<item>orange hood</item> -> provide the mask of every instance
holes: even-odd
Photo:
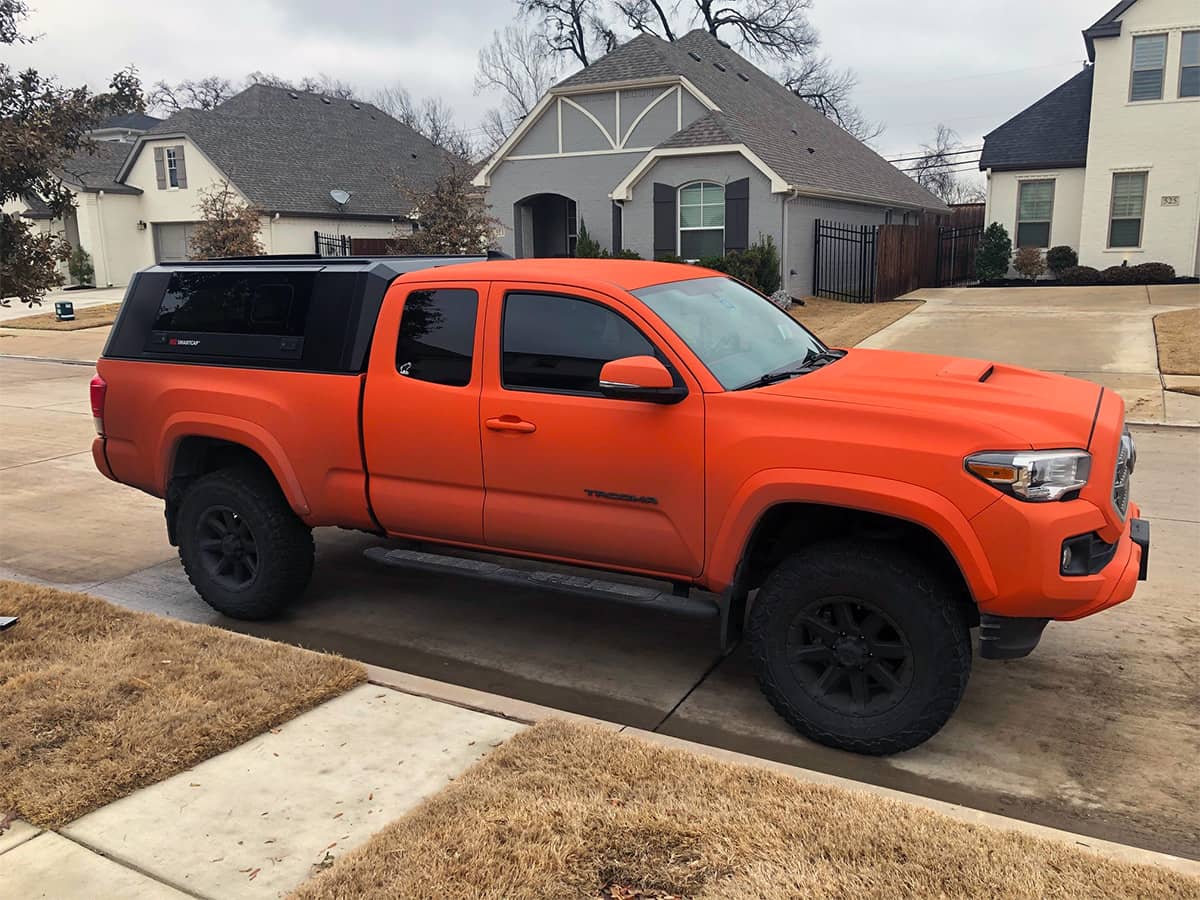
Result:
[[[956,417],[1001,429],[1014,439],[1013,449],[1026,446],[1036,449],[1088,447],[1103,388],[1092,382],[988,361],[894,351],[852,349],[841,359],[815,371],[760,389],[768,394],[917,412],[942,421]]]

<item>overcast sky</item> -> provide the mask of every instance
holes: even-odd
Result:
[[[4,59],[15,67],[33,66],[67,84],[85,83],[100,89],[114,70],[133,63],[145,84],[218,74],[237,80],[258,69],[293,79],[322,72],[358,86],[366,97],[384,85],[401,84],[416,95],[439,94],[455,109],[462,124],[473,128],[494,98],[474,95],[475,55],[494,30],[510,23],[515,6],[510,0],[211,0],[197,4],[140,0],[28,0],[33,11],[23,30],[43,35],[33,44],[3,48]],[[1080,32],[1107,11],[1109,0],[1008,0],[1004,3],[963,0],[814,0],[811,19],[821,32],[825,53],[859,74],[858,103],[869,117],[886,122],[887,130],[875,145],[887,157],[906,155],[930,139],[940,120],[956,130],[968,147],[978,146],[982,135],[1078,71],[1086,56]]]

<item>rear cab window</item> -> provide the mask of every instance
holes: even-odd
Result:
[[[405,299],[399,330],[396,353],[396,368],[401,375],[421,381],[456,387],[467,386],[471,380],[478,306],[478,292],[473,289],[449,288],[413,290]]]

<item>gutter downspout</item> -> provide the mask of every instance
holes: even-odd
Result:
[[[105,276],[105,287],[113,287],[113,282],[111,276],[112,273],[107,252],[107,244],[105,238],[105,223],[103,214],[102,201],[104,194],[103,190],[97,191],[97,216],[98,236],[100,247],[101,258],[104,264]]]
[[[781,243],[780,254],[781,282],[783,289],[790,292],[790,271],[788,263],[788,224],[789,214],[787,203],[798,196],[797,190],[791,186],[788,191],[781,196]]]

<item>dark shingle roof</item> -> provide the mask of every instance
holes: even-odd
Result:
[[[1011,170],[1058,167],[1083,167],[1086,163],[1094,69],[1088,66],[1066,82],[985,136],[979,164],[980,169]]]
[[[138,188],[119,183],[116,179],[133,145],[114,141],[93,141],[93,152],[81,150],[61,165],[56,172],[68,185],[78,190],[91,193],[101,190],[112,193],[133,194],[142,193]]]
[[[722,112],[708,115],[660,145],[671,147],[737,142],[746,144],[783,179],[797,188],[851,194],[905,205],[942,209],[943,203],[865,145],[703,29],[692,31],[673,43],[642,34],[559,84],[560,89],[655,77],[684,76],[717,105]]]
[[[162,119],[139,112],[132,112],[112,117],[103,122],[96,128],[98,130],[119,128],[138,131],[145,131],[157,125]]]
[[[22,200],[27,204],[27,208],[20,214],[24,217],[32,219],[53,219],[56,217],[42,198],[32,193],[22,195]]]
[[[447,155],[430,141],[367,102],[327,98],[317,94],[255,84],[212,110],[183,110],[146,132],[144,139],[183,134],[193,141],[250,201],[267,211],[311,215],[336,215],[338,210],[328,193],[334,188],[351,191],[352,197],[345,210],[345,216],[403,217],[411,208],[394,183],[399,176],[419,187],[427,186],[448,167]]]

